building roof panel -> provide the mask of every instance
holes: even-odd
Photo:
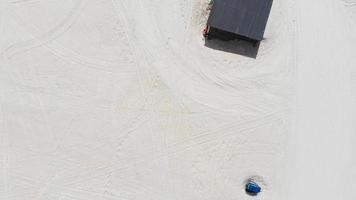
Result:
[[[262,40],[265,29],[267,23],[273,0],[214,0],[214,4],[208,20],[208,25],[219,29],[237,34],[246,37],[256,40]]]

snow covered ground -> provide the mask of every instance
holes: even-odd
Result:
[[[78,200],[150,199],[154,200],[241,199],[310,199],[351,200],[356,199],[356,37],[356,0],[275,0],[265,35],[256,58],[240,55],[250,51],[243,42],[218,45],[237,49],[238,54],[207,47],[201,35],[206,19],[207,0],[0,0],[0,199],[9,200],[39,199]],[[261,184],[263,192],[255,198],[244,193],[244,182],[251,177]]]

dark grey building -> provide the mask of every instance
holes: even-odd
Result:
[[[216,33],[222,33],[228,37],[234,37],[234,35],[247,39],[254,41],[260,41],[262,40],[272,5],[273,0],[214,0],[212,8],[207,24],[207,28],[204,34],[209,37],[209,35]]]

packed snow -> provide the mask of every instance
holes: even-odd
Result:
[[[208,45],[201,34],[208,16],[207,6],[210,0],[0,0],[0,200],[149,200],[240,200],[244,199],[275,200],[321,199],[326,200],[356,200],[356,0],[274,0],[264,39],[256,49],[241,41],[214,41]],[[244,189],[247,180],[253,180],[261,186],[262,192],[256,196],[247,195]]]

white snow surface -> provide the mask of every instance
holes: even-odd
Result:
[[[356,0],[275,0],[265,34],[256,59],[206,47],[201,32],[206,21],[208,0],[0,0],[0,200],[115,200],[240,200],[244,199],[275,200],[309,200],[356,200]],[[244,182],[251,177],[263,187],[259,196],[248,196],[244,190]]]

